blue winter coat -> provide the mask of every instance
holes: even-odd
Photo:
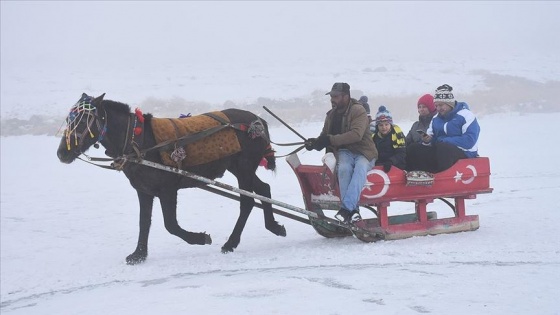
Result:
[[[446,142],[454,145],[463,150],[468,158],[477,157],[478,155],[478,139],[480,131],[480,127],[474,114],[469,109],[468,105],[463,102],[456,102],[456,105],[453,110],[444,116],[438,114],[433,118],[429,127],[427,133],[432,136],[432,144],[440,142]]]

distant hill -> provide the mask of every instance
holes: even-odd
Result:
[[[560,81],[548,81],[543,83],[516,76],[496,74],[488,71],[478,70],[475,74],[483,77],[485,89],[476,89],[467,94],[458,92],[460,101],[465,101],[478,116],[499,112],[560,112]],[[308,97],[298,97],[283,99],[271,98],[264,96],[250,101],[227,101],[222,104],[214,104],[209,102],[191,101],[178,97],[173,97],[169,99],[150,97],[140,102],[139,107],[146,113],[150,113],[158,117],[177,117],[181,114],[190,113],[194,115],[214,110],[218,110],[226,108],[236,108],[245,109],[261,115],[272,125],[280,124],[262,108],[266,106],[277,115],[287,122],[294,123],[304,121],[322,121],[326,112],[330,106],[328,96],[325,96],[325,90],[316,90],[309,93]],[[2,118],[0,123],[1,129],[1,136],[32,135],[56,135],[60,128],[64,129],[64,117],[57,117],[50,115],[33,114],[28,118]],[[356,99],[363,95],[368,95],[371,109],[373,116],[380,105],[385,105],[392,113],[396,122],[400,120],[413,120],[417,117],[416,106],[417,99],[422,95],[409,94],[396,96],[372,93],[352,89],[351,94]]]

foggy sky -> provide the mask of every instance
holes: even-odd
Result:
[[[248,63],[262,61],[278,63],[325,61],[325,68],[343,58],[386,58],[395,57],[442,58],[446,56],[493,56],[507,54],[560,54],[560,44],[556,21],[560,13],[560,2],[345,2],[267,2],[177,2],[130,2],[83,1],[69,2],[29,1],[23,2],[1,1],[1,54],[2,68],[7,65],[57,65],[65,63],[90,63],[116,66],[123,63],[187,60],[194,63],[227,62]]]
[[[314,91],[328,89],[335,80],[349,82],[352,87],[370,95],[386,95],[425,94],[444,82],[464,93],[484,86],[483,78],[472,71],[480,69],[502,74],[519,76],[543,82],[560,79],[560,44],[556,19],[560,14],[560,2],[410,1],[383,2],[377,1],[278,1],[208,1],[204,2],[186,1],[1,1],[0,117],[25,117],[33,114],[60,115],[66,112],[70,102],[85,92],[93,96],[107,92],[109,97],[136,105],[150,97],[167,99],[173,97],[208,102],[218,106],[230,100],[237,103],[250,102],[259,97],[280,98],[309,97]]]

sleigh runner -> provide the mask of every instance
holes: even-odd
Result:
[[[412,176],[394,166],[387,174],[378,166],[368,172],[368,177],[360,198],[359,205],[373,211],[377,218],[363,219],[358,225],[362,229],[376,234],[377,239],[393,240],[417,236],[431,235],[475,230],[479,228],[479,215],[466,215],[465,199],[475,199],[477,194],[492,193],[489,182],[490,172],[489,158],[482,157],[460,160],[448,170],[435,174],[432,179],[416,181]],[[306,208],[324,217],[324,210],[340,210],[340,196],[334,175],[330,168],[325,165],[302,165],[297,155],[291,155],[286,159],[298,178]],[[350,235],[350,231],[310,217],[311,224],[320,235],[327,237],[340,237]],[[453,209],[453,217],[445,218],[437,218],[437,212],[428,212],[427,207],[436,199],[442,199]],[[412,202],[414,206],[410,214],[390,215],[388,210],[391,202]],[[441,198],[453,198],[453,205]]]

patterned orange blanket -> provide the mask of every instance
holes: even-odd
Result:
[[[184,148],[187,157],[181,162],[181,168],[188,166],[198,165],[217,160],[241,151],[241,148],[234,129],[227,127],[219,131],[203,138],[193,143],[187,144]],[[169,140],[173,140],[188,135],[194,134],[220,125],[220,122],[206,115],[199,115],[191,117],[173,119],[169,118],[152,118],[151,123],[157,144]],[[161,156],[165,165],[177,167],[178,165],[170,156],[174,149],[172,148],[167,151],[162,151]],[[212,114],[220,117],[229,122],[227,116],[219,111],[212,112]]]

